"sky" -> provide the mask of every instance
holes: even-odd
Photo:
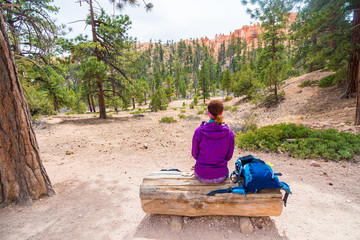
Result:
[[[129,36],[136,37],[139,42],[148,42],[151,38],[153,42],[161,39],[163,43],[167,40],[172,40],[176,41],[193,38],[194,39],[207,36],[210,40],[216,37],[214,35],[222,33],[228,35],[230,32],[252,23],[250,17],[246,12],[247,7],[242,5],[240,0],[151,0],[154,6],[151,12],[147,12],[142,5],[136,8],[130,7],[125,8],[122,12],[115,10],[116,14],[128,14],[132,23],[131,28],[128,32]],[[81,33],[91,36],[90,31],[90,27],[85,28],[85,22],[80,22],[69,24],[67,23],[85,19],[89,8],[87,4],[83,3],[82,7],[74,0],[55,0],[54,5],[60,8],[59,13],[54,16],[58,24],[63,23],[74,30],[64,37],[73,38]],[[109,0],[98,0],[98,3],[105,9],[108,14],[113,14],[114,10],[112,5]],[[94,6],[99,7],[95,2]],[[142,0],[138,1],[142,4]]]

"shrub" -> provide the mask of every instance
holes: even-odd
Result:
[[[144,109],[138,109],[138,110],[130,112],[130,114],[141,114],[146,113],[146,110]]]
[[[231,96],[226,96],[225,98],[225,102],[227,102],[233,99],[232,98]]]
[[[298,158],[323,158],[337,161],[343,159],[349,160],[355,157],[353,156],[360,154],[360,134],[354,135],[350,133],[344,132],[339,133],[337,129],[317,130],[313,130],[307,127],[301,126],[297,126],[294,124],[280,124],[267,126],[248,132],[244,134],[240,132],[236,134],[236,143],[238,147],[253,150],[268,150],[276,152],[277,150],[288,151],[289,155]]]
[[[203,114],[205,113],[203,112],[205,111],[201,110],[197,112],[198,115]]]
[[[178,117],[181,118],[185,118],[187,117],[183,114],[178,114]]]
[[[176,111],[177,109],[178,108],[175,107],[171,108],[171,109]]]
[[[347,69],[348,68],[344,68],[333,74],[323,78],[319,81],[318,86],[322,88],[334,86],[337,83],[342,81],[346,79]]]
[[[185,100],[182,105],[183,107],[187,107],[186,106]]]
[[[236,105],[235,107],[231,107],[230,110],[232,112],[236,111],[237,109],[238,111],[238,107]]]
[[[180,110],[181,113],[185,113],[187,111],[185,110]]]
[[[164,117],[162,118],[160,118],[162,119],[158,121],[161,123],[174,123],[178,121],[172,117]]]
[[[191,102],[189,106],[190,109],[194,109],[194,102]]]
[[[198,103],[198,95],[195,95],[193,101],[194,105],[196,106]]]
[[[186,107],[180,107],[180,109],[186,109]]]
[[[160,87],[161,88],[158,88],[152,97],[150,104],[150,107],[152,111],[165,110],[168,104],[168,102],[165,91]]]
[[[304,80],[306,81],[302,81],[298,86],[298,87],[302,87],[300,88],[310,86],[316,83],[316,81],[312,80]]]
[[[231,109],[231,106],[224,106],[224,110],[227,111]]]

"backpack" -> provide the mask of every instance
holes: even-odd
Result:
[[[288,196],[291,192],[288,184],[279,181],[278,176],[281,176],[281,173],[274,173],[271,167],[263,161],[250,155],[248,155],[243,157],[239,157],[235,163],[235,170],[230,176],[231,181],[240,185],[234,188],[224,189],[217,190],[209,193],[208,195],[213,195],[217,193],[231,192],[246,195],[246,193],[257,193],[257,191],[264,189],[281,189],[285,191],[285,194],[283,199],[284,203],[284,206],[286,206]]]

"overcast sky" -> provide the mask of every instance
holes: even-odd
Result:
[[[223,33],[227,35],[233,31],[251,23],[251,19],[246,13],[246,6],[242,6],[241,0],[151,0],[154,6],[152,12],[146,12],[143,6],[135,8],[128,7],[120,13],[117,9],[116,14],[125,14],[129,15],[132,22],[131,28],[129,31],[129,36],[135,37],[141,42],[148,42],[150,39],[158,41],[160,39],[164,42],[168,40],[178,41],[182,39],[198,38],[206,36],[213,40],[216,34]],[[60,7],[59,13],[55,16],[58,24],[62,23],[66,24],[78,20],[85,19],[89,6],[83,3],[82,7],[73,0],[55,0],[54,5]],[[70,38],[74,37],[81,33],[91,36],[89,27],[85,28],[84,21],[67,25],[73,29],[73,32],[65,36]],[[98,0],[101,6],[105,9],[108,14],[113,14],[113,7],[108,0]]]

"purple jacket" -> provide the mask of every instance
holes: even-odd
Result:
[[[219,178],[224,176],[228,174],[227,162],[231,159],[233,154],[234,148],[234,133],[229,129],[227,125],[220,125],[214,122],[206,123],[208,122],[203,122],[196,130],[193,137],[192,144],[192,155],[196,160],[195,171],[198,176],[202,178],[211,179]]]

